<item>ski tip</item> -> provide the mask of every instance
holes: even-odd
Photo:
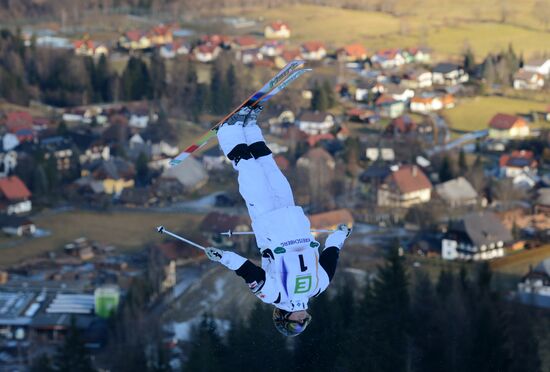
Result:
[[[157,232],[162,233],[164,232],[164,226],[160,225],[162,226],[158,226],[157,228]]]

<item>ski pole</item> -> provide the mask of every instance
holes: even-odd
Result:
[[[180,236],[165,229],[164,226],[158,226],[157,228],[157,232],[166,234],[171,236],[179,240],[189,244],[195,247],[204,251],[205,251],[205,247],[191,241]]]
[[[222,232],[219,234],[230,237],[234,235],[254,235],[254,232],[252,231],[232,232],[234,231],[229,230],[226,232]],[[312,233],[324,233],[333,232],[337,230],[311,230]]]

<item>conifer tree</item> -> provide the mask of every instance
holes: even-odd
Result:
[[[59,372],[72,372],[76,371],[83,372],[91,372],[96,371],[92,364],[90,356],[84,345],[84,342],[79,330],[76,327],[76,322],[74,316],[71,320],[71,324],[67,332],[64,343],[58,349],[54,359],[55,370]]]
[[[193,340],[188,360],[185,366],[185,371],[208,372],[213,372],[222,371],[225,363],[226,349],[218,332],[216,324],[213,318],[205,313],[199,325],[193,332],[192,340]]]

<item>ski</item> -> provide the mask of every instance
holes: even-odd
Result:
[[[219,121],[206,133],[195,141],[195,143],[188,147],[176,157],[169,161],[170,166],[176,166],[182,162],[192,153],[205,145],[211,138],[215,136],[220,125],[224,123],[229,117],[242,108],[246,106],[254,107],[259,103],[264,103],[289,85],[293,81],[307,71],[311,71],[311,69],[298,69],[306,62],[298,60],[289,63],[274,77],[269,81],[259,90],[253,94],[239,106]]]

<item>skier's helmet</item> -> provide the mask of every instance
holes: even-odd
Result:
[[[277,308],[275,308],[273,312],[273,319],[275,327],[279,332],[288,337],[293,337],[298,335],[302,333],[310,323],[312,318],[308,313],[307,316],[304,320],[300,321],[293,320],[289,319],[289,315],[293,313]]]

